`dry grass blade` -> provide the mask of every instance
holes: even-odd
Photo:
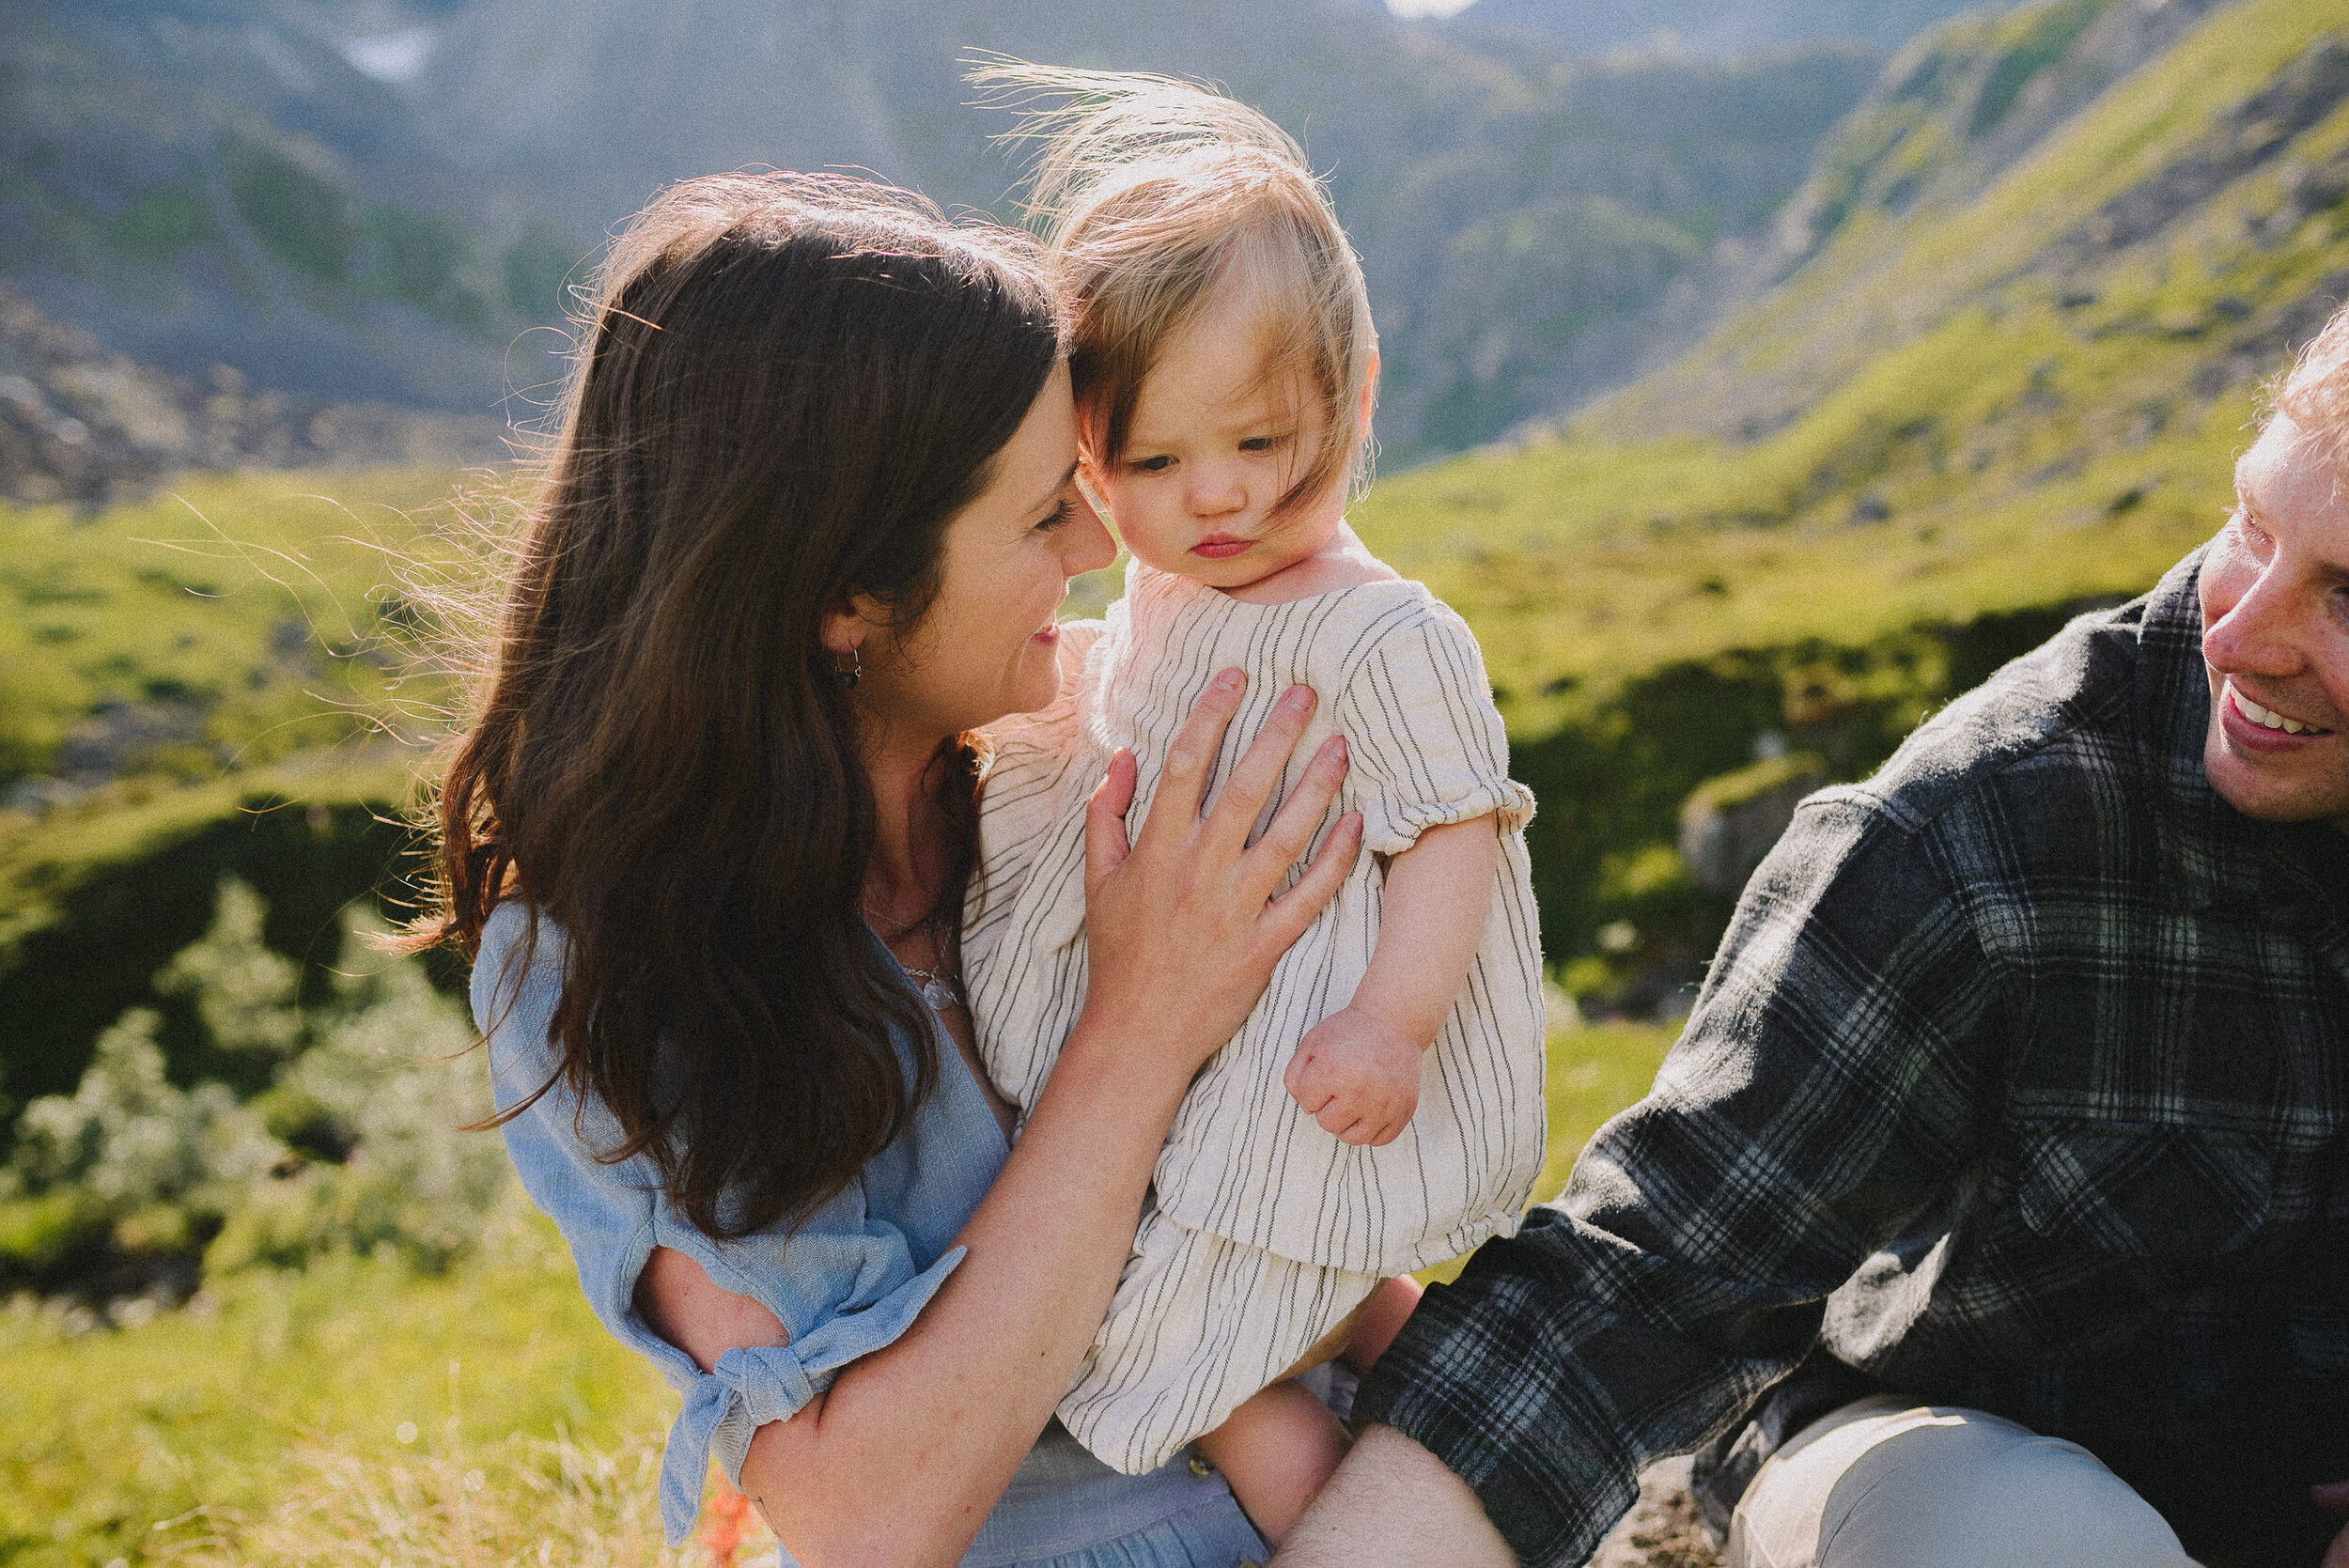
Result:
[[[282,1500],[262,1514],[252,1517],[206,1512],[203,1535],[150,1548],[150,1560],[200,1568],[276,1564],[348,1565],[351,1568],[524,1568],[660,1565],[663,1568],[698,1568],[705,1555],[696,1547],[675,1553],[663,1545],[656,1492],[661,1438],[649,1433],[600,1451],[561,1436],[552,1440],[519,1437],[471,1449],[452,1437],[415,1458],[386,1461],[316,1444],[299,1444],[288,1452],[288,1478]]]

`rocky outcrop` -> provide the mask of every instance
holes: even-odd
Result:
[[[2296,135],[2326,117],[2349,94],[2349,44],[2335,37],[2317,40],[2259,92],[2230,109],[2217,126],[2156,172],[2117,194],[2049,250],[2045,265],[2053,274],[2069,275],[2099,256],[2150,240],[2283,151]],[[2349,154],[2306,171],[2292,185],[2287,206],[2305,214],[2338,201],[2349,189]]]
[[[1826,763],[1814,753],[1803,752],[1766,758],[1699,785],[1683,807],[1677,846],[1698,885],[1709,893],[1735,897],[1785,831],[1800,800],[1828,783]]]
[[[176,471],[493,461],[507,455],[495,422],[380,405],[333,404],[249,387],[240,372],[221,365],[201,380],[180,377],[103,349],[88,333],[49,318],[23,296],[0,287],[0,496],[21,504],[68,503],[87,510],[143,494]]]

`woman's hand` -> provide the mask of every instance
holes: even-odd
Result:
[[[1138,838],[1129,845],[1124,819],[1136,789],[1135,759],[1121,749],[1093,798],[1086,821],[1086,909],[1090,972],[1087,1017],[1121,1039],[1163,1044],[1182,1082],[1240,1027],[1268,982],[1273,965],[1335,895],[1361,847],[1361,819],[1355,812],[1343,817],[1295,887],[1279,892],[1289,869],[1303,853],[1347,770],[1344,741],[1334,736],[1323,745],[1260,839],[1251,846],[1246,838],[1276,787],[1315,704],[1315,693],[1301,685],[1286,691],[1204,816],[1201,810],[1208,774],[1246,684],[1239,670],[1225,670],[1215,678],[1173,742],[1151,810]]]

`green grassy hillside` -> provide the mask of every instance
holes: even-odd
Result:
[[[2086,69],[2073,53],[2098,44],[2097,0],[2051,0],[1991,21],[1968,18],[1906,54],[1822,155],[1804,208],[1824,228],[1809,259],[1675,365],[1555,429],[1381,482],[1357,512],[1368,542],[1462,609],[1482,638],[1522,770],[1546,804],[1534,832],[1548,948],[1560,960],[1596,953],[1599,931],[1629,919],[1641,939],[1618,946],[1617,980],[1644,956],[1688,970],[1708,945],[1723,908],[1694,893],[1667,852],[1680,803],[1703,778],[1738,767],[1770,733],[1820,751],[1846,777],[1871,768],[1921,715],[2052,629],[2069,607],[2137,594],[2215,529],[2230,501],[2232,459],[2249,442],[2260,387],[2349,292],[2349,25],[2329,0],[2236,0],[1995,168],[1975,153],[1997,135],[1997,97],[2030,98],[2034,74]]]
[[[199,780],[372,732],[404,662],[393,640],[404,610],[391,588],[400,558],[444,512],[455,480],[446,469],[325,474],[266,473],[185,476],[153,500],[83,518],[65,506],[0,506],[0,785],[29,776],[155,774]]]
[[[389,868],[408,838],[397,819],[423,754],[411,741],[438,725],[447,688],[413,666],[423,617],[391,584],[428,568],[456,480],[446,470],[368,474],[191,475],[156,499],[83,519],[63,506],[0,507],[0,1150],[15,1110],[35,1095],[71,1090],[99,1031],[130,1006],[158,1004],[148,976],[207,926],[220,877],[232,874],[258,889],[272,910],[267,936],[277,949],[309,965],[316,990],[340,939],[339,906],[372,888],[397,898]],[[166,1038],[181,1080],[199,1064]]]

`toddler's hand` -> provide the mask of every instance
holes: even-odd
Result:
[[[1284,1086],[1300,1107],[1344,1143],[1378,1146],[1392,1141],[1408,1123],[1419,1097],[1423,1047],[1399,1029],[1372,1015],[1348,1007],[1328,1017],[1307,1032],[1284,1072]]]

